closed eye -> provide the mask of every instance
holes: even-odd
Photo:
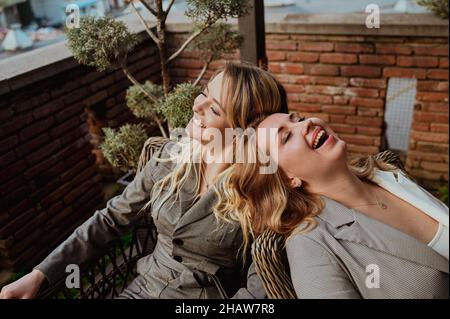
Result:
[[[285,136],[283,140],[283,144],[286,144],[291,136],[293,134],[290,132],[288,132]]]

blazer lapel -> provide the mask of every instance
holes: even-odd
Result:
[[[389,254],[396,257],[404,259],[439,270],[449,274],[449,266],[448,261],[433,250],[414,238],[394,228],[347,207],[331,199],[325,198],[324,199],[326,205],[324,211],[318,216],[334,227],[334,231],[333,235],[336,239],[349,241],[360,244],[372,249]]]
[[[217,198],[214,189],[210,188],[206,193],[202,195],[202,197],[189,208],[184,213],[175,228],[175,232],[199,220],[212,213],[212,208]],[[192,200],[189,202],[192,203]]]

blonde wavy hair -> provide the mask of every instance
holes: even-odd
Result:
[[[256,144],[256,133],[251,136],[244,136],[239,143],[245,150],[242,154],[249,154],[242,163],[235,163],[230,171],[218,185],[217,193],[219,200],[215,208],[216,215],[227,221],[236,221],[240,223],[243,233],[245,251],[251,241],[268,229],[285,237],[289,237],[294,231],[304,233],[313,229],[316,225],[315,217],[323,210],[324,204],[318,195],[313,194],[302,188],[292,188],[285,173],[280,168],[271,174],[261,174],[261,169],[265,164],[260,161],[262,151]],[[398,169],[395,165],[389,164],[370,155],[354,157],[348,161],[348,166],[355,175],[362,180],[369,180],[376,169],[391,171]],[[264,116],[256,119],[251,125],[255,128],[262,122]]]
[[[226,111],[227,120],[231,128],[240,128],[244,129],[259,116],[268,115],[279,112],[288,113],[287,96],[284,87],[272,74],[251,64],[242,62],[228,62],[223,69],[218,70],[211,79],[223,71],[223,77],[221,103]],[[196,200],[200,195],[200,189],[203,172],[201,168],[204,148],[198,141],[186,137],[177,142],[177,152],[171,152],[169,158],[157,158],[156,161],[173,163],[172,172],[157,182],[153,188],[150,200],[143,209],[150,205],[154,205],[161,195],[165,197],[160,200],[161,204],[175,193],[175,199],[179,198],[179,193],[185,184],[190,178],[195,177],[194,196]],[[219,180],[224,176],[231,170],[227,170],[218,176]],[[169,190],[163,194],[163,189]]]

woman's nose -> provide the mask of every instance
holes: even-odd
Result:
[[[205,109],[206,99],[202,99],[204,100],[197,100],[194,102],[193,109],[194,113],[203,114],[203,113]]]
[[[306,119],[305,121],[298,123],[303,126],[302,127],[301,129],[302,135],[306,136],[309,132],[313,124],[311,120],[310,119]]]

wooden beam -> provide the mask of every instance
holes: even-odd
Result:
[[[267,69],[268,59],[267,61],[265,42],[265,28],[264,5],[264,0],[249,0],[251,7],[249,15],[239,19],[239,29],[244,37],[244,42],[240,52],[241,52],[241,61],[249,62],[265,69]]]

